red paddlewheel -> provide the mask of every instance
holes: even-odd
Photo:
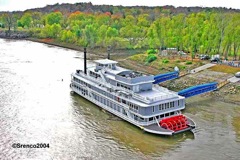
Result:
[[[173,116],[162,119],[159,124],[160,124],[161,127],[167,129],[175,131],[183,130],[183,129],[187,128],[189,123],[188,122],[187,118],[183,115],[175,115],[177,116]]]

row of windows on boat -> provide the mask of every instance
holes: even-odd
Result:
[[[73,79],[74,81],[89,87],[90,87],[92,86],[86,83],[87,82],[82,81],[79,79],[75,77],[73,77]],[[117,82],[117,86],[125,89],[131,90],[131,88],[125,85],[118,83]],[[90,70],[90,75],[95,78],[99,77],[101,76],[97,74],[91,71]]]
[[[171,112],[167,113],[156,116],[156,119],[159,120],[165,117],[169,117],[170,116],[175,115],[175,112]],[[138,117],[137,118],[141,121],[146,121],[144,122],[149,121],[153,121],[154,119],[154,117],[146,118],[145,119],[141,117],[136,116]]]
[[[129,109],[136,112],[139,110],[139,106],[125,100],[126,99],[120,99],[122,98],[112,95],[112,94],[99,89],[100,88],[92,87],[93,90],[105,96],[107,96],[107,97],[117,101],[120,103],[122,103],[127,105],[131,108]],[[78,89],[83,90],[81,87],[75,84],[73,84],[73,88],[74,87]],[[79,83],[85,85],[85,86],[88,84],[82,81],[79,82],[78,80]],[[89,85],[88,86],[89,88]]]
[[[110,93],[103,91],[97,88],[93,87],[93,89],[97,92],[102,94],[103,95],[107,96],[107,97],[117,101],[120,103],[122,103],[128,106],[130,110],[135,112],[138,113],[139,109],[140,106],[137,105],[125,100],[126,99],[122,99],[119,97],[115,96]],[[160,104],[156,106],[152,106],[152,111],[153,113],[156,112],[157,107],[159,111],[164,110],[171,109],[169,108],[174,108],[174,102],[170,102],[166,103]],[[72,85],[77,88],[82,90],[81,88],[74,84]],[[177,102],[177,106],[181,105],[180,104],[179,99]],[[86,84],[86,83],[81,81],[81,82]],[[104,97],[103,99],[105,99]]]
[[[112,94],[102,90],[96,87],[93,87],[89,84],[75,77],[74,76],[74,81],[75,81],[81,84],[90,88],[91,88],[97,92],[102,94],[112,99],[114,99],[121,103],[125,104],[129,106],[130,106],[130,110],[137,112],[139,108],[139,106],[131,103],[132,102],[129,102],[124,99],[122,99],[113,95]],[[174,108],[174,102],[167,102],[169,103],[160,104],[158,105],[158,109],[161,110],[165,110],[170,108]],[[154,106],[152,106],[152,112],[155,112],[156,111],[156,107]],[[177,104],[178,107],[180,105],[180,101],[178,99]],[[125,87],[119,84],[117,85],[123,87]]]
[[[139,108],[139,106],[131,103],[132,102],[129,102],[124,99],[122,99],[113,95],[110,93],[104,91],[98,88],[94,87],[93,86],[93,90],[97,91],[97,92],[102,94],[112,99],[114,99],[121,103],[125,104],[129,106],[130,106],[130,110],[137,112],[138,112]],[[159,104],[158,106],[158,110],[164,110],[172,108],[174,108],[174,102],[167,102],[169,103]],[[91,85],[87,84],[87,83],[78,79],[74,77],[74,81],[75,81],[85,86],[89,86],[87,87],[91,88]],[[125,86],[118,83],[117,82],[117,86],[124,87],[122,88],[130,89]],[[152,112],[154,113],[156,111],[156,107],[154,106],[152,106]],[[177,104],[178,107],[180,105],[180,101],[178,99]]]
[[[113,109],[124,114],[124,115],[128,115],[127,114],[123,108],[122,110],[122,107],[117,105],[117,104],[100,96],[100,95],[94,93],[92,94],[94,99],[99,102],[107,106],[108,106]],[[142,122],[154,121],[154,117],[147,118],[143,118],[136,115],[133,115],[135,120]],[[158,120],[175,114],[175,112],[171,112],[167,113],[156,116],[156,120],[157,118]],[[80,93],[84,95],[88,94],[87,90],[83,89],[78,86],[73,84],[73,87],[77,88],[80,92],[81,91]],[[138,110],[139,107],[131,103],[130,104],[130,110]]]
[[[127,116],[127,114],[124,109],[120,106],[119,106],[115,103],[104,98],[97,94],[93,94],[94,98],[94,99],[103,104],[117,111],[122,113]],[[154,117],[146,118],[141,117],[137,115],[133,114],[134,120],[136,120],[142,122],[146,122],[150,121],[149,122],[154,120]],[[156,116],[156,119],[159,120],[165,117],[167,117],[175,114],[175,112],[170,112],[168,113],[167,113]],[[138,109],[138,106],[132,105],[132,108],[137,109]],[[130,109],[131,111],[131,106]]]
[[[123,88],[130,90],[132,89],[128,86],[118,83],[117,82],[117,86]]]
[[[91,87],[91,85],[90,85],[85,82],[80,80],[75,77],[74,76],[74,81],[75,81],[81,84],[90,88],[91,88],[97,92],[102,94],[112,99],[116,99],[117,101],[127,105],[131,107],[129,108],[134,111],[138,111],[139,106],[131,103],[132,102],[129,102],[124,99],[120,99],[120,98],[115,96],[110,93],[104,91],[100,89],[95,87]],[[158,105],[158,109],[161,110],[165,110],[171,108],[175,107],[174,106],[174,102],[167,102],[169,103],[160,104]],[[152,106],[152,112],[155,112],[155,106]],[[178,99],[177,104],[178,107],[180,105],[180,101]]]
[[[110,100],[106,99],[105,98],[100,96],[100,95],[94,93],[92,94],[94,99],[99,102],[121,113],[122,113],[127,116],[127,114],[125,110],[124,111],[123,107],[119,106],[115,103]],[[133,116],[135,120],[142,122],[154,121],[154,117],[147,118],[139,117],[139,116],[134,114]],[[175,112],[171,112],[167,113],[156,116],[156,120],[157,118],[158,120],[175,114]],[[135,108],[137,106],[131,106]]]
[[[73,77],[73,79],[74,81],[79,83],[85,86],[91,87],[92,86],[87,83],[83,81],[82,81],[79,79],[75,77]]]
[[[94,72],[91,71],[89,72],[91,77],[97,78],[101,76],[100,75]]]
[[[163,104],[159,104],[158,107],[159,110],[163,110],[171,108],[174,108],[174,101],[172,102],[165,103]],[[155,106],[152,106],[152,112],[155,112]],[[178,107],[180,105],[180,101],[178,99],[177,104],[178,102]]]
[[[106,106],[110,107],[112,109],[121,113],[126,116],[127,116],[127,114],[125,110],[124,110],[122,106],[120,106],[116,103],[113,101],[107,99],[96,93],[92,93],[93,98],[97,101],[105,105]]]
[[[80,87],[74,84],[73,83],[73,87],[74,87],[80,91],[81,91],[81,93],[85,95],[86,94],[88,94],[88,91],[87,90]]]

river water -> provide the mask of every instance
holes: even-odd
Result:
[[[57,160],[94,159],[124,159],[190,159],[238,159],[240,156],[240,145],[239,126],[232,121],[240,119],[240,106],[216,101],[206,97],[195,97],[187,101],[187,109],[183,112],[197,122],[195,133],[187,132],[170,137],[158,136],[146,133],[140,129],[126,122],[122,121],[110,114],[103,111],[93,104],[75,94],[70,92],[70,74],[76,70],[83,68],[83,53],[62,48],[23,40],[19,41],[7,40],[0,39],[0,151],[0,160],[11,159]],[[49,148],[12,148],[13,143],[28,144],[44,143],[49,144]],[[94,62],[88,62],[91,66]]]

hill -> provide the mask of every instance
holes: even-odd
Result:
[[[135,10],[135,15],[146,13],[152,13],[152,14],[157,11],[156,10],[168,12],[173,15],[181,13],[187,14],[191,13],[195,13],[204,11],[209,12],[215,11],[220,12],[240,12],[240,10],[239,9],[235,9],[218,7],[211,7],[213,8],[207,7],[184,7],[164,6],[153,7],[143,6],[123,6],[103,5],[94,5],[90,2],[88,3],[77,3],[73,4],[65,3],[61,4],[57,3],[53,5],[48,5],[44,7],[40,8],[39,8],[28,9],[22,12],[34,12],[49,13],[55,11],[59,11],[63,13],[70,13],[78,11],[85,12],[98,12],[102,13],[109,12],[113,14],[115,14],[120,13],[125,14],[126,11],[131,10]],[[16,13],[21,13],[21,11],[16,11]],[[0,14],[2,13],[4,12],[0,12]]]

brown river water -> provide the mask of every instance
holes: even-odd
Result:
[[[221,102],[206,97],[198,96],[188,99],[184,113],[196,122],[197,128],[193,132],[187,132],[170,137],[156,135],[145,133],[140,129],[102,110],[90,102],[71,92],[69,87],[71,73],[78,69],[83,69],[83,53],[58,47],[23,40],[19,41],[0,39],[0,152],[0,159],[3,160],[29,160],[75,160],[79,159],[92,160],[105,160],[111,159],[119,160],[136,159],[161,159],[165,160],[178,159],[198,160],[206,159],[211,160],[220,159],[224,160],[228,159],[237,160],[240,156],[240,106]],[[13,148],[12,145],[16,143],[25,144],[33,144],[42,143],[49,144],[49,148]],[[88,64],[92,65],[94,63],[89,60]]]

